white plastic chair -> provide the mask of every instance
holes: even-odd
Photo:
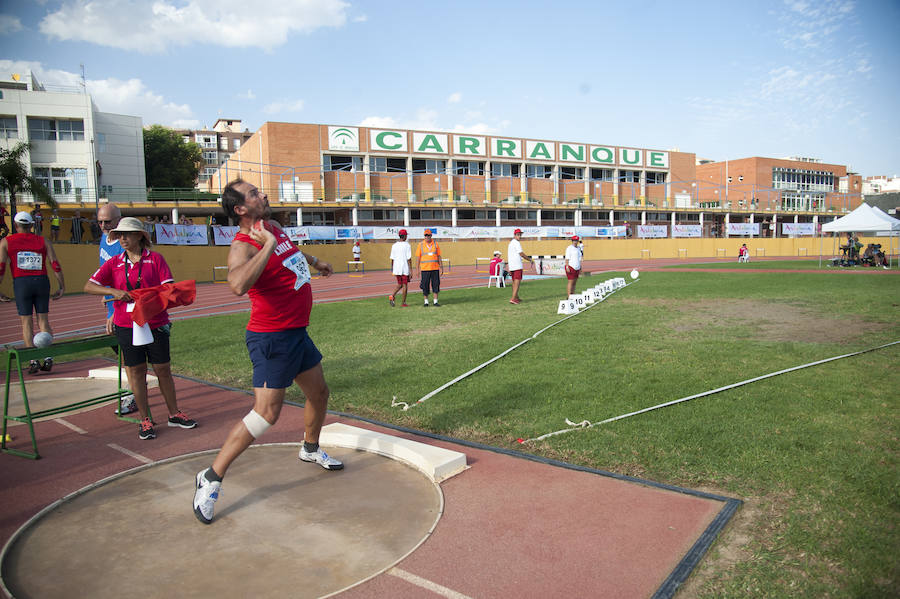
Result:
[[[505,271],[506,262],[498,262],[495,275],[490,275],[488,281],[487,286],[490,287],[495,280],[497,288],[505,287],[505,282],[503,274]]]

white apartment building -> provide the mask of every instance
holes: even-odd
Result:
[[[27,165],[32,175],[46,186],[61,206],[68,204],[92,206],[105,199],[121,202],[146,201],[146,181],[141,117],[100,112],[82,88],[44,86],[30,73],[0,75],[0,146],[8,150],[21,141],[31,142],[32,146],[28,156]],[[17,198],[19,202],[32,203],[33,199],[27,194]]]

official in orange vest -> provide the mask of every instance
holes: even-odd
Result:
[[[443,272],[443,266],[441,256],[441,251],[437,242],[432,240],[432,231],[427,228],[424,232],[424,240],[418,246],[416,252],[421,279],[420,285],[424,296],[424,307],[429,307],[428,297],[432,290],[434,295],[433,307],[439,307],[438,296],[440,289],[440,276]]]

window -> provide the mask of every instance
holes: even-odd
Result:
[[[84,141],[84,124],[83,120],[58,120],[57,122],[59,139],[61,141]]]
[[[662,172],[656,172],[648,171],[646,174],[647,179],[646,182],[648,184],[664,184],[666,181],[666,173]]]
[[[101,185],[101,197],[108,198],[113,195],[113,186],[111,185]]]
[[[410,210],[410,216],[412,220],[422,220],[426,221],[439,220],[452,220],[452,210]]]
[[[217,148],[216,140],[214,136],[199,134],[195,134],[195,142],[202,148],[213,149]]]
[[[358,215],[358,219],[362,221],[402,221],[402,210],[359,210]]]
[[[511,163],[492,163],[491,168],[491,177],[520,177],[520,165]]]
[[[591,168],[590,173],[591,180],[598,181],[607,181],[611,182],[614,181],[614,169],[607,169]]]
[[[620,170],[619,182],[630,182],[639,183],[641,171]]]
[[[33,176],[42,184],[49,189],[52,195],[62,198],[66,196],[75,196],[69,198],[78,201],[82,200],[82,195],[87,187],[87,169],[79,168],[52,168],[42,167],[33,169]]]
[[[97,133],[97,138],[98,152],[105,153],[107,150],[107,142],[105,133]]]
[[[236,150],[240,149],[241,143],[241,139],[237,138],[232,139],[233,150],[237,151]]]
[[[207,165],[208,164],[218,164],[218,155],[216,151],[202,151],[202,155]]]
[[[584,167],[560,167],[560,179],[565,180],[584,180]]]
[[[494,213],[483,210],[458,210],[457,217],[458,220],[481,220],[479,221],[492,220],[494,217]]]
[[[430,159],[426,160],[420,159],[412,159],[412,169],[414,173],[443,174],[446,172],[446,160],[436,160]]]
[[[15,116],[7,117],[0,117],[0,139],[11,139],[18,138],[17,120]]]
[[[406,159],[402,158],[376,157],[370,157],[370,172],[388,172],[401,173],[406,171]]]
[[[456,161],[455,173],[458,175],[484,175],[484,163],[476,161]]]
[[[57,140],[56,121],[52,120],[34,118],[28,117],[28,131],[30,140],[44,140],[53,141]]]
[[[325,155],[325,161],[324,168],[326,171],[333,170],[356,172],[362,171],[362,157],[358,156],[334,155]]]
[[[526,167],[526,178],[552,178],[552,167],[548,165],[538,165],[528,164]]]

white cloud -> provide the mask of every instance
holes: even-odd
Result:
[[[0,35],[14,33],[23,29],[23,27],[19,18],[11,15],[2,14],[0,17]]]
[[[459,92],[454,92],[448,97],[447,102],[450,103],[457,103],[461,102],[462,98],[462,94]]]
[[[248,88],[246,92],[244,93],[239,94],[236,96],[240,99],[252,100],[256,98],[256,96],[251,89]]]
[[[268,104],[263,108],[263,112],[269,114],[276,114],[293,113],[302,111],[304,104],[303,100],[280,100]]]
[[[201,128],[201,123],[195,117],[190,106],[169,101],[162,95],[149,90],[140,79],[134,78],[124,81],[113,78],[105,79],[88,79],[86,83],[87,89],[98,109],[104,112],[140,116],[145,125],[156,123],[177,128]],[[40,62],[0,60],[0,71],[25,73],[29,71],[33,72],[40,83],[50,86],[60,86],[81,87],[81,75],[61,70],[45,69]]]
[[[140,0],[68,0],[57,10],[47,15],[40,23],[40,31],[52,39],[81,41],[145,53],[163,52],[174,46],[183,46],[198,41],[230,47],[257,47],[269,50],[284,44],[293,33],[307,34],[323,27],[339,27],[345,24],[348,4],[341,0],[257,0],[249,5],[241,0],[158,0],[151,2]]]
[[[509,125],[509,120],[504,120],[494,125],[481,121],[472,123],[467,118],[465,122],[449,126],[439,124],[439,116],[437,111],[421,107],[413,118],[398,118],[386,116],[370,116],[363,119],[358,125],[373,128],[398,129],[425,130],[475,134],[498,134]]]

